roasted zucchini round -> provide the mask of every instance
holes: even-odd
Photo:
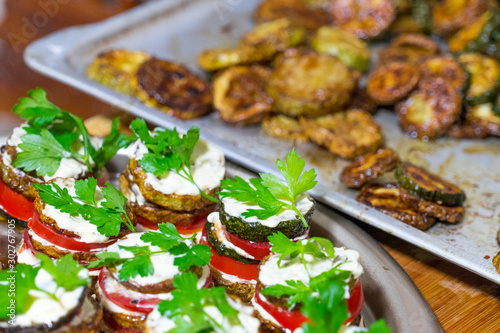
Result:
[[[326,53],[337,57],[348,66],[359,71],[364,71],[368,68],[370,61],[370,51],[367,43],[358,38],[353,34],[345,30],[334,27],[324,26],[318,30],[312,42],[312,46],[319,52]]]
[[[205,50],[198,55],[197,64],[206,71],[215,71],[229,67],[239,65],[245,65],[257,62],[262,62],[271,60],[275,56],[276,51],[266,48],[262,48],[260,49],[251,45],[240,44],[239,46],[228,48],[217,48]]]
[[[357,84],[359,72],[351,70],[337,58],[331,55],[302,50],[290,49],[276,59],[275,64],[275,69],[267,85],[267,91],[274,101],[274,108],[281,113],[293,116],[301,115],[311,117],[327,114],[341,109],[350,100],[350,96]]]
[[[410,63],[400,62],[391,62],[378,68],[370,74],[367,80],[367,94],[376,102],[383,105],[391,105],[408,95],[418,84],[420,76],[418,68]]]
[[[468,75],[457,60],[450,56],[437,56],[424,61],[420,66],[420,70],[422,77],[436,78],[440,77],[451,83],[452,85],[457,91],[462,92],[465,90],[468,82]]]
[[[477,21],[481,14],[483,14],[488,8],[488,4],[487,0],[443,0],[434,4],[431,11],[432,17],[433,27],[435,31],[445,36],[449,35],[463,27],[471,24]]]
[[[429,201],[448,206],[458,206],[462,205],[466,198],[465,194],[459,187],[424,169],[407,162],[405,162],[398,167],[396,171],[396,177],[400,186],[402,187],[411,194],[423,199]]]
[[[351,159],[364,154],[375,152],[383,144],[383,138],[380,127],[368,112],[360,110],[347,110],[329,115],[312,119],[304,118],[300,118],[301,123],[305,130],[307,136],[319,145],[327,148],[328,150],[344,159]]]
[[[273,136],[289,140],[299,141],[304,142],[308,140],[304,130],[298,120],[294,118],[283,115],[275,115],[264,120],[262,124],[263,130],[270,135]]]
[[[242,126],[253,125],[262,122],[269,114],[272,109],[272,100],[265,89],[266,83],[271,75],[271,70],[265,67],[257,65],[250,66],[252,67],[238,66],[230,67],[218,73],[215,77],[213,83],[213,103],[222,120],[228,123]]]
[[[367,94],[366,88],[362,88],[358,86],[355,90],[353,94],[351,102],[346,106],[346,109],[357,109],[362,110],[368,112],[372,114],[377,111],[377,103]]]
[[[462,139],[483,139],[489,136],[488,129],[481,124],[466,122],[464,123],[459,123],[455,124],[450,128],[446,134],[451,138]]]
[[[160,109],[166,113],[181,119],[193,119],[204,115],[212,110],[212,94],[210,86],[206,81],[196,76],[183,66],[179,64],[154,58],[151,58],[140,65],[136,74],[136,86],[137,97],[146,104]]]
[[[500,65],[499,61],[491,57],[477,53],[470,53],[468,54],[463,54],[458,57],[458,61],[463,65],[470,76],[470,85],[465,97],[465,101],[472,106],[489,102],[496,98],[500,87]]]
[[[389,32],[396,35],[400,34],[413,33],[423,33],[425,30],[425,28],[413,15],[410,14],[406,15],[398,15],[394,21],[389,28]]]
[[[492,15],[491,11],[485,11],[476,21],[471,24],[465,26],[452,36],[448,42],[449,44],[449,50],[452,52],[460,52],[465,50],[469,43],[474,42],[477,40],[486,24],[490,21]]]
[[[371,39],[379,36],[386,31],[395,18],[395,6],[391,0],[337,0],[332,2],[331,11],[335,25],[356,35],[357,37],[365,39]]]
[[[408,98],[400,102],[396,106],[396,111],[398,115],[402,129],[415,139],[417,137],[425,140],[436,138],[445,134],[448,130],[459,118],[462,107],[462,100],[459,94],[450,83],[441,78],[424,79],[420,84],[418,90],[414,91]]]
[[[388,47],[380,52],[379,59],[379,64],[385,64],[396,61],[407,62],[414,64],[418,64],[424,60],[440,53],[439,45],[432,39],[422,34],[402,34],[392,40],[392,41]]]
[[[486,130],[488,134],[496,136],[500,136],[500,114],[494,112],[493,105],[492,103],[485,103],[471,107],[467,110],[466,115],[467,120],[472,124],[480,126]]]

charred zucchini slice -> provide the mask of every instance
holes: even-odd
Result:
[[[231,67],[220,72],[216,75],[213,84],[213,100],[214,106],[223,121],[231,124],[243,126],[252,125],[262,122],[269,114],[272,109],[272,100],[266,91],[265,86],[267,81],[271,75],[271,70],[265,67],[254,65],[250,67],[240,66]]]
[[[459,62],[450,56],[437,56],[427,60],[420,65],[420,71],[423,77],[436,78],[442,78],[451,83],[453,87],[455,87],[457,91],[461,92],[465,90],[468,80],[468,76],[467,72],[463,69]]]
[[[449,50],[452,52],[460,52],[465,50],[470,44],[475,42],[479,37],[485,26],[490,20],[492,16],[492,11],[487,11],[481,15],[478,20],[471,24],[465,26],[450,38],[449,43]],[[471,47],[472,49],[475,47]]]
[[[345,168],[343,170],[340,176],[341,182],[345,185],[352,188],[359,188],[368,182],[389,171],[393,170],[399,163],[399,157],[397,153],[389,147],[384,149],[379,149],[376,153],[368,154],[359,157]]]
[[[424,169],[407,162],[405,162],[396,169],[396,176],[401,187],[402,187],[411,194],[419,197],[425,200],[448,206],[458,206],[462,205],[466,198],[465,194],[459,187]]]
[[[417,85],[419,81],[420,75],[417,67],[409,63],[399,62],[392,62],[378,68],[369,75],[367,82],[367,93],[377,103],[385,105],[391,105],[408,95]]]
[[[325,147],[333,153],[338,156],[345,159],[351,159],[364,154],[375,152],[383,144],[383,139],[380,127],[368,112],[360,110],[348,110],[313,119],[300,118],[301,123],[305,130],[307,136],[319,145]]]
[[[306,233],[308,229],[299,218],[279,222],[277,226],[273,228],[264,225],[259,222],[248,222],[241,216],[235,216],[228,213],[226,207],[227,203],[224,199],[220,201],[220,218],[221,222],[229,233],[237,234],[240,238],[254,242],[266,242],[268,241],[267,237],[277,232],[281,232],[286,236],[291,239],[297,238],[302,236]],[[302,214],[310,226],[315,204],[313,204],[312,208],[305,213]]]
[[[406,99],[400,102],[396,106],[396,111],[398,115],[402,129],[414,138],[420,138],[426,140],[436,138],[445,134],[452,125],[459,119],[462,106],[462,101],[458,92],[446,81],[441,78],[423,80],[419,85],[419,89],[415,91]]]
[[[466,122],[464,123],[459,123],[455,124],[448,130],[447,135],[452,138],[461,139],[483,139],[488,137],[489,135],[487,128],[483,124],[479,124],[475,123]]]
[[[395,6],[391,0],[360,0],[350,1],[343,0],[332,2],[331,11],[335,25],[354,34],[358,37],[364,39],[371,39],[379,36],[386,31],[395,18]]]
[[[300,141],[304,142],[308,140],[304,130],[300,123],[297,119],[283,115],[275,115],[275,116],[268,118],[263,121],[262,126],[263,130],[270,135],[273,136],[289,140]]]
[[[384,64],[395,61],[406,62],[417,64],[426,59],[440,53],[439,45],[432,39],[422,34],[402,34],[392,40],[390,45],[379,54],[379,64]]]
[[[367,94],[366,88],[362,88],[358,86],[354,92],[351,101],[345,109],[357,109],[362,110],[368,112],[372,114],[377,111],[377,103]]]
[[[318,30],[312,42],[312,46],[319,52],[326,53],[337,57],[348,66],[359,71],[364,71],[367,69],[370,62],[370,52],[368,48],[368,44],[355,36],[355,35],[347,31],[334,27],[324,26]]]
[[[363,186],[356,198],[357,201],[374,208],[383,213],[421,230],[425,230],[431,227],[435,222],[434,218],[424,213],[418,212],[401,200],[400,187],[396,184],[370,184]]]
[[[467,110],[466,117],[469,122],[474,125],[480,126],[486,130],[488,134],[496,136],[500,136],[500,115],[494,112],[493,106],[492,102],[471,107]]]
[[[274,101],[274,107],[281,113],[293,116],[303,115],[310,117],[320,116],[341,109],[350,99],[350,95],[356,87],[359,73],[350,69],[336,57],[326,54],[303,50],[289,49],[275,60],[275,69],[267,85],[267,91]]]
[[[212,110],[212,94],[210,86],[208,82],[191,73],[188,69],[179,64],[154,58],[151,58],[140,65],[136,74],[136,85],[137,97],[146,104],[160,109],[166,113],[181,119],[193,119],[204,115]]]
[[[443,35],[449,35],[463,27],[471,24],[477,21],[480,16],[488,9],[488,4],[486,0],[444,0],[440,2],[436,2],[432,9],[432,19],[434,30]]]
[[[239,45],[239,46],[227,48],[218,48],[206,50],[199,54],[197,60],[197,64],[206,71],[215,71],[229,67],[239,65],[244,65],[271,60],[275,56],[275,51],[265,48],[260,49],[254,46],[248,45]]]
[[[500,87],[500,63],[495,59],[491,57],[477,53],[461,54],[458,59],[461,64],[463,65],[470,76],[470,85],[465,98],[467,103],[472,106],[489,102],[496,98]]]
[[[279,19],[259,24],[251,31],[245,34],[240,41],[241,44],[253,46],[259,49],[264,49],[269,50],[268,54],[274,51],[274,53],[281,52],[289,48],[294,47],[304,41],[306,33],[304,29],[300,27],[294,26],[290,20],[286,18],[281,18]]]

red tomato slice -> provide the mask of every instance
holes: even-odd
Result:
[[[350,316],[345,323],[346,324],[350,323],[360,314],[364,304],[364,296],[362,286],[359,278],[355,284],[353,288],[350,292],[350,296],[348,300],[347,299],[347,304]]]
[[[206,216],[190,225],[184,226],[177,226],[176,224],[176,228],[179,233],[183,235],[188,235],[193,234],[193,233],[202,231],[207,221]],[[153,230],[158,230],[158,225],[140,216],[137,216],[137,223],[142,225],[144,227]]]
[[[105,248],[117,241],[117,239],[111,240],[105,243],[87,243],[78,241],[71,237],[66,236],[62,234],[57,233],[52,227],[46,224],[41,222],[38,215],[35,210],[32,218],[28,222],[28,227],[32,229],[35,234],[44,239],[52,243],[69,250],[85,252],[89,252],[93,250],[98,249]]]
[[[109,180],[109,174],[106,168],[103,167],[101,171],[101,173],[98,179],[97,180],[97,185],[100,187],[105,187],[106,182],[110,181]]]
[[[201,243],[210,246],[210,248],[212,255],[210,262],[210,265],[223,273],[236,276],[241,279],[250,280],[255,280],[258,275],[258,264],[246,264],[232,258],[228,256],[224,256],[218,255],[207,240],[206,237],[206,231],[204,228],[200,242]]]
[[[251,255],[257,260],[261,260],[265,257],[271,253],[271,244],[268,242],[253,242],[239,238],[236,234],[228,233],[222,224],[222,227],[226,236],[227,240],[237,247],[241,248],[243,250]]]
[[[7,214],[17,219],[24,221],[28,221],[28,219],[32,217],[34,208],[33,201],[29,200],[22,195],[13,190],[9,187],[0,179],[0,209],[4,210]]]

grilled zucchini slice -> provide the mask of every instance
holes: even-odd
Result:
[[[384,64],[395,61],[404,62],[408,62],[413,64],[417,64],[426,59],[440,53],[440,49],[438,44],[430,38],[422,34],[402,34],[392,40],[389,46],[380,53],[379,58],[379,64]]]
[[[367,69],[370,62],[370,52],[368,48],[368,44],[349,32],[335,27],[324,26],[318,30],[312,42],[312,46],[319,52],[326,53],[337,57],[348,66],[359,71],[364,71]]]
[[[283,115],[275,115],[275,116],[268,118],[263,121],[262,126],[263,130],[270,135],[284,139],[304,142],[308,140],[304,130],[300,123],[297,119]]]
[[[345,159],[351,159],[364,154],[375,152],[383,144],[383,139],[380,127],[368,112],[360,110],[348,110],[313,119],[299,118],[308,138],[319,145],[325,147],[333,153]]]
[[[140,65],[151,57],[144,52],[131,51],[116,49],[118,50],[112,50],[99,54],[87,68],[86,70],[86,74],[89,78],[115,90],[124,94],[131,96],[135,94],[135,89],[131,84],[132,78]]]
[[[472,24],[477,21],[480,16],[488,9],[488,5],[487,0],[444,0],[440,2],[436,2],[431,11],[432,17],[433,27],[436,32],[446,36],[448,36],[463,27]]]
[[[350,32],[363,39],[372,39],[381,36],[388,28],[395,18],[395,6],[391,0],[338,0],[332,2],[331,11],[333,16],[334,24],[339,27]]]
[[[496,269],[499,274],[500,274],[500,252],[498,252],[493,259],[492,262]]]
[[[367,94],[376,102],[383,105],[391,105],[405,97],[417,86],[420,76],[418,68],[410,63],[400,62],[392,62],[378,68],[370,74],[367,80]]]
[[[425,28],[413,15],[410,14],[406,15],[398,15],[394,21],[389,28],[389,32],[396,35],[400,34],[415,33],[423,33],[425,30]]]
[[[295,116],[300,115],[314,117],[330,113],[341,109],[350,100],[350,96],[356,87],[359,76],[359,72],[350,69],[336,57],[326,54],[303,50],[289,49],[275,60],[275,69],[268,83],[267,88],[269,95],[273,98],[275,110],[286,115]]]
[[[450,56],[437,56],[427,60],[420,65],[420,72],[423,77],[434,78],[442,78],[451,83],[452,85],[457,91],[462,92],[466,89],[468,81],[468,74],[463,68],[457,60]]]
[[[290,20],[286,18],[281,18],[279,19],[259,24],[251,31],[245,34],[240,41],[241,44],[253,46],[259,49],[268,49],[271,54],[274,50],[274,53],[281,52],[289,48],[294,47],[303,42],[305,38],[306,32],[303,28],[294,26]]]
[[[458,61],[463,65],[470,76],[470,85],[466,95],[465,100],[468,104],[472,106],[489,102],[496,98],[500,87],[500,63],[495,59],[491,57],[477,53],[471,53],[467,54],[463,54],[458,57]]]
[[[452,138],[461,139],[483,139],[489,137],[488,129],[482,124],[473,123],[467,122],[459,123],[455,124],[448,130],[447,135]]]
[[[372,114],[377,111],[377,103],[367,94],[366,88],[362,88],[358,86],[354,92],[351,101],[345,109],[357,109],[362,110],[368,112]]]
[[[266,82],[271,75],[271,70],[265,67],[257,65],[250,66],[252,67],[238,66],[228,68],[218,73],[215,77],[213,83],[213,100],[214,106],[223,121],[231,124],[243,126],[252,125],[259,123],[268,116],[272,108],[272,100],[265,89]]]
[[[440,78],[432,78],[430,79],[425,79],[420,83],[419,88],[415,91],[406,99],[400,102],[396,106],[396,111],[398,115],[402,129],[415,139],[417,137],[425,140],[434,139],[445,134],[452,125],[459,119],[462,108],[462,100],[459,94],[450,83]]]
[[[399,163],[399,157],[397,153],[390,148],[378,149],[376,153],[374,153],[361,156],[344,168],[340,176],[341,182],[345,185],[352,188],[359,188],[368,182],[389,171],[393,170]]]
[[[459,52],[463,51],[467,48],[472,49],[475,47],[468,47],[470,43],[474,43],[478,38],[486,25],[490,20],[492,16],[492,11],[487,11],[481,15],[478,20],[471,24],[465,26],[450,38],[449,43],[449,50],[452,52]]]
[[[471,107],[467,110],[466,115],[467,120],[472,124],[483,127],[490,135],[500,136],[500,117],[499,113],[495,113],[493,107],[493,103],[486,103]]]
[[[215,71],[237,65],[246,65],[258,62],[262,62],[270,60],[274,57],[275,51],[266,48],[260,49],[254,46],[248,45],[239,45],[239,46],[227,48],[218,48],[206,50],[199,54],[197,60],[197,65],[207,71]]]
[[[465,194],[459,187],[424,169],[407,162],[405,162],[398,167],[396,171],[396,177],[400,186],[402,187],[411,194],[423,199],[429,201],[448,206],[458,206],[462,205],[466,198]]]
[[[426,230],[432,226],[435,222],[435,219],[427,214],[415,211],[412,207],[402,201],[401,197],[400,188],[397,184],[370,184],[363,186],[356,198],[357,201],[374,208],[383,213],[421,230]]]

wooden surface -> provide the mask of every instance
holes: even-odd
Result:
[[[91,22],[105,18],[133,6],[133,1],[103,0],[48,0],[44,1],[26,0],[0,0],[0,7],[5,3],[4,8],[0,8],[0,95],[0,133],[8,133],[12,127],[21,121],[9,112],[19,97],[24,96],[27,90],[39,86],[48,91],[50,99],[63,108],[71,111],[79,116],[86,117],[109,112],[110,108],[88,96],[30,71],[22,62],[22,50],[27,43],[50,32],[66,26]],[[500,286],[473,274],[403,241],[360,223],[361,227],[370,233],[400,264],[413,280],[429,303],[445,332],[500,332]],[[39,6],[43,3],[57,3],[58,7],[51,12]],[[96,121],[94,117],[93,126],[106,127],[105,122]],[[30,22],[39,24],[29,31]],[[47,19],[42,21],[44,12]]]

